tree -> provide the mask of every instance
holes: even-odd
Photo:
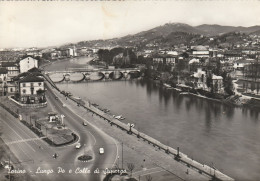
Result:
[[[253,81],[251,84],[251,91],[253,92],[255,89],[255,83]]]
[[[216,81],[214,85],[214,92],[218,92],[218,87],[219,89],[218,85],[218,82]]]
[[[260,87],[260,83],[257,83],[257,88],[256,86],[257,93],[258,95]]]
[[[152,179],[151,175],[147,175],[146,177],[146,181],[152,181]]]
[[[224,88],[227,94],[229,95],[233,95],[234,94],[233,89],[234,89],[232,79],[230,76],[228,76],[225,81],[225,82],[224,86],[225,84]]]
[[[210,74],[207,76],[206,83],[207,87],[210,88],[212,87],[212,74]]]
[[[177,71],[179,71],[179,72],[185,69],[185,64],[184,60],[179,60],[176,66]]]
[[[129,170],[131,174],[130,177],[132,177],[132,171],[134,170],[135,166],[133,163],[127,163],[128,170]]]

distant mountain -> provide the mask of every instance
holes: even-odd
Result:
[[[245,33],[246,35],[250,34],[254,32],[258,34],[260,30],[260,26],[243,27],[241,26],[235,27],[237,26],[223,26],[214,24],[214,25],[205,24],[197,26],[191,26],[187,24],[179,23],[166,23],[165,25],[159,26],[149,30],[145,31],[132,35],[128,35],[120,38],[115,38],[107,40],[103,40],[83,41],[78,43],[78,46],[111,46],[109,47],[118,46],[139,46],[141,47],[145,45],[152,45],[150,46],[159,45],[163,45],[170,46],[178,44],[190,44],[197,45],[195,44],[230,43],[234,44],[241,41],[242,35],[236,33],[232,34],[232,32]],[[209,41],[209,37],[215,37],[217,41]],[[230,33],[226,38],[220,37],[220,35],[224,35]]]
[[[256,30],[258,31],[255,31],[249,34],[257,35],[260,35],[260,30]]]
[[[203,31],[202,31],[191,26],[187,24],[179,23],[168,23],[162,26],[159,26],[155,28],[151,29],[150,30],[141,32],[136,34],[136,36],[146,36],[152,34],[154,36],[166,36],[173,32],[183,32],[197,34],[203,34]]]
[[[196,26],[195,28],[201,31],[206,35],[213,36],[219,35],[231,32],[237,32],[244,33],[248,34],[258,30],[260,30],[260,26],[243,27],[241,26],[236,27],[234,26],[223,26],[214,24],[214,25],[203,24],[203,25]]]

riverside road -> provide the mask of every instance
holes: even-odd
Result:
[[[51,180],[87,180],[100,181],[104,176],[104,174],[95,174],[93,173],[97,168],[101,171],[106,168],[112,168],[117,157],[118,152],[116,142],[110,137],[90,125],[85,127],[81,124],[84,120],[76,115],[68,109],[63,107],[63,105],[60,101],[56,100],[50,89],[47,94],[48,103],[53,107],[56,112],[65,115],[66,125],[80,137],[78,141],[83,146],[79,149],[75,149],[75,143],[73,144],[61,147],[51,147],[44,141],[40,139],[24,125],[7,112],[1,112],[1,120],[4,126],[2,137],[6,143],[13,143],[9,145],[11,150],[23,165],[27,172],[32,176],[33,180],[40,180],[44,181]],[[82,162],[78,161],[77,157],[85,153],[92,155],[93,159],[87,162]],[[104,148],[106,154],[100,155],[98,151],[100,147]],[[65,169],[66,173],[58,173],[59,168]],[[53,155],[54,153],[58,154],[58,158],[54,160]],[[68,173],[71,168],[72,173]],[[87,170],[91,170],[89,174]],[[28,139],[33,141],[27,141]],[[14,141],[18,142],[14,144]]]

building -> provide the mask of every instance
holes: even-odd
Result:
[[[35,67],[38,68],[38,60],[31,57],[26,57],[28,58],[21,59],[19,65],[20,63],[20,73],[26,72],[31,69]]]
[[[160,62],[164,64],[168,64],[173,65],[174,65],[174,67],[177,62],[177,58],[175,56],[167,55],[156,55],[158,56],[154,56],[153,59],[153,63],[160,63]]]
[[[22,103],[27,104],[42,103],[46,101],[44,91],[45,93],[44,79],[35,75],[31,73],[30,72],[27,76],[23,77],[17,81],[19,96],[19,101]]]
[[[225,52],[224,53],[224,58],[229,60],[234,61],[238,60],[242,58],[242,53],[239,51],[227,51]]]
[[[0,96],[6,95],[7,91],[7,76],[8,70],[5,68],[0,68]]]
[[[61,56],[66,57],[73,57],[77,56],[77,52],[75,47],[73,48],[69,48],[61,50]]]
[[[11,81],[11,79],[19,74],[19,67],[17,63],[15,62],[2,62],[2,67],[7,69],[8,73],[7,71],[7,81]]]
[[[234,63],[234,69],[237,70],[243,70],[245,66],[245,65],[249,65],[253,60],[254,59],[238,59],[240,60],[236,60]]]
[[[7,76],[8,70],[4,67],[0,67],[0,82],[3,82],[7,80]]]
[[[50,58],[52,59],[56,59],[61,58],[61,51],[56,51],[56,50],[50,53]]]
[[[197,88],[202,89],[204,90],[207,86],[206,85],[206,72],[204,71],[201,70],[203,69],[199,68],[198,67],[197,72],[196,72],[191,76],[194,78],[194,82],[195,82]]]
[[[223,77],[222,76],[218,76],[213,74],[212,77],[213,91],[213,92],[220,93],[223,91]]]
[[[221,67],[221,70],[227,72],[232,72],[234,69],[234,63],[227,61],[221,61],[221,65],[220,63]]]
[[[195,57],[201,58],[204,57],[209,57],[209,49],[207,47],[201,45],[197,46],[191,47],[192,51],[192,56]]]

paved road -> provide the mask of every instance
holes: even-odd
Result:
[[[83,119],[72,112],[72,111],[65,107],[63,105],[59,100],[56,100],[54,94],[48,94],[48,102],[52,104],[57,111],[65,116],[64,120],[66,125],[75,132],[79,135],[80,139],[79,141],[82,145],[86,144],[86,148],[85,151],[88,150],[93,154],[94,159],[91,163],[90,170],[94,171],[97,167],[100,170],[107,168],[111,168],[114,164],[117,158],[118,150],[116,143],[113,138],[110,137],[101,131],[97,129],[90,124],[86,127],[81,124],[87,119]],[[90,165],[85,163],[83,164],[76,161],[76,157],[81,154],[74,154],[75,150],[66,153],[65,158],[68,158],[76,163],[76,166]],[[101,180],[100,178],[101,174],[91,174],[91,180],[95,181],[96,180]],[[103,147],[105,151],[104,155],[99,154],[99,147]],[[81,148],[82,153],[84,152],[84,148]],[[49,88],[47,92],[51,92]],[[72,154],[75,156],[69,156]]]
[[[34,180],[45,180],[43,181],[52,180],[86,180],[97,181],[102,180],[105,174],[94,174],[93,171],[97,168],[101,171],[106,168],[111,168],[116,161],[118,150],[115,140],[96,128],[88,124],[88,126],[83,126],[81,122],[85,121],[70,110],[62,106],[63,105],[60,101],[55,99],[53,94],[47,91],[48,104],[52,106],[58,113],[65,115],[65,121],[67,126],[79,136],[79,141],[82,146],[80,149],[76,149],[74,144],[62,147],[52,147],[47,144],[42,139],[37,139],[38,137],[25,126],[7,112],[3,111],[0,112],[0,119],[4,128],[1,136],[5,142],[10,143],[9,147],[22,163]],[[78,161],[77,157],[85,153],[84,152],[92,156],[92,160],[88,162],[82,162]],[[46,173],[37,173],[37,169],[40,170],[53,170],[53,173],[48,174]],[[104,148],[106,154],[100,155],[98,151],[100,147]],[[58,167],[65,169],[65,173],[61,173],[57,174]],[[90,170],[91,173],[75,173],[76,169],[78,172],[83,171]],[[52,156],[55,152],[60,156],[54,160]],[[72,173],[68,173],[71,168]],[[91,117],[91,116],[86,114],[86,116]]]

